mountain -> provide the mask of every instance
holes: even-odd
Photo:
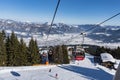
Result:
[[[120,34],[119,35],[120,31],[120,26],[103,26],[105,27],[101,26],[97,26],[97,28],[92,31],[88,36],[89,37],[96,40],[96,39],[99,40],[100,40],[107,43],[111,43],[120,42],[120,36],[119,38]]]
[[[70,41],[68,40],[78,43],[82,41],[82,36],[78,34],[85,32],[86,34],[85,38],[93,41],[94,42],[96,41],[106,43],[116,43],[120,42],[120,36],[119,38],[120,34],[119,35],[120,31],[120,26],[102,26],[93,24],[77,25],[69,25],[62,23],[53,24],[52,28],[51,28],[49,33],[50,24],[49,26],[48,22],[44,23],[38,23],[28,22],[24,22],[16,21],[8,19],[0,19],[0,30],[5,30],[8,36],[13,30],[18,37],[22,37],[26,39],[28,39],[32,36],[33,37],[39,41],[39,44],[44,44],[42,43],[46,44],[55,43],[59,44],[63,42],[65,42],[66,39],[68,43]],[[50,34],[47,43],[45,42],[46,40],[46,38],[48,34]],[[76,41],[74,40],[75,38],[76,40]],[[78,40],[81,39],[80,41]],[[61,42],[58,42],[59,41]]]

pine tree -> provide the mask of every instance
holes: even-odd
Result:
[[[37,45],[37,40],[34,41],[35,47],[35,53],[36,51],[35,56],[35,60],[38,65],[41,61],[39,50],[38,43]]]
[[[63,51],[61,46],[58,46],[58,62],[59,64],[63,64]]]
[[[1,66],[5,66],[6,64],[7,57],[6,52],[5,43],[4,39],[5,39],[3,34],[0,32],[0,64]]]
[[[32,37],[29,43],[29,47],[28,48],[30,56],[29,56],[31,60],[31,63],[34,64],[39,64],[40,62],[40,55],[38,51],[39,51],[39,49],[37,45],[37,41],[34,41]]]
[[[6,34],[4,30],[2,30],[3,39],[5,40],[6,36]]]
[[[64,45],[62,45],[62,49],[63,53],[62,51],[63,55],[63,62],[64,64],[68,64],[69,62],[68,54],[67,47]]]
[[[114,57],[118,59],[120,59],[120,47],[116,48],[118,49],[115,49]]]
[[[53,49],[53,59],[55,63],[60,64],[65,64],[69,63],[68,55],[67,48],[67,47],[63,45],[64,46],[57,45],[59,46],[55,46]]]
[[[101,53],[107,52],[106,51],[106,50],[103,45],[101,48]]]
[[[53,49],[53,62],[55,63],[59,63],[59,58],[58,55],[59,57],[58,50],[59,47],[58,46],[54,46]]]
[[[24,66],[28,64],[27,61],[27,49],[26,45],[21,37],[19,48],[19,54],[20,60],[19,61],[19,65]]]
[[[28,66],[32,65],[32,59],[30,49],[28,45],[27,50],[27,64]]]
[[[11,51],[11,47],[10,49],[11,45],[9,36],[7,36],[6,41],[6,48],[7,60],[7,66],[11,66],[11,59],[9,58],[12,58]]]
[[[97,53],[93,55],[95,56],[100,56],[100,54],[106,52],[105,48],[103,46],[101,47],[97,47],[96,52]]]
[[[19,66],[20,58],[19,54],[20,56],[19,52],[20,54],[19,49],[19,44],[20,44],[18,40],[17,35],[16,37],[13,31],[10,37],[10,62],[11,66]]]

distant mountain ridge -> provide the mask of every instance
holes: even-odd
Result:
[[[56,23],[58,24],[53,24],[52,28],[51,29],[50,34],[57,34],[61,35],[60,34],[62,35],[66,33],[68,34],[71,33],[77,34],[83,32],[85,32],[90,29],[94,27],[96,27],[96,28],[90,31],[89,34],[88,34],[85,36],[94,40],[99,40],[105,42],[111,43],[120,42],[120,26],[101,26],[97,25],[97,26],[93,24],[77,25],[69,25],[62,23]],[[47,22],[45,23],[39,23],[41,24],[37,23],[23,22],[21,22],[8,19],[0,19],[0,30],[5,30],[7,34],[10,34],[9,30],[10,31],[15,31],[18,36],[18,37],[22,35],[24,37],[30,37],[32,35],[38,35],[42,36],[47,35],[49,34],[48,31],[48,30],[50,26]]]

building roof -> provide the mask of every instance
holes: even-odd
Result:
[[[115,60],[111,54],[107,53],[101,53],[101,55],[100,55],[103,63],[104,62],[108,62],[109,61],[115,63]]]

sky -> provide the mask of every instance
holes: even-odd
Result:
[[[99,23],[112,16],[120,12],[120,0],[61,0],[57,13],[54,23],[58,23],[60,22],[68,24],[95,24]],[[50,23],[52,19],[56,5],[58,0],[0,0],[0,18],[3,19],[10,19],[20,21],[40,22],[48,22]],[[120,25],[120,15],[105,23],[104,25]]]

